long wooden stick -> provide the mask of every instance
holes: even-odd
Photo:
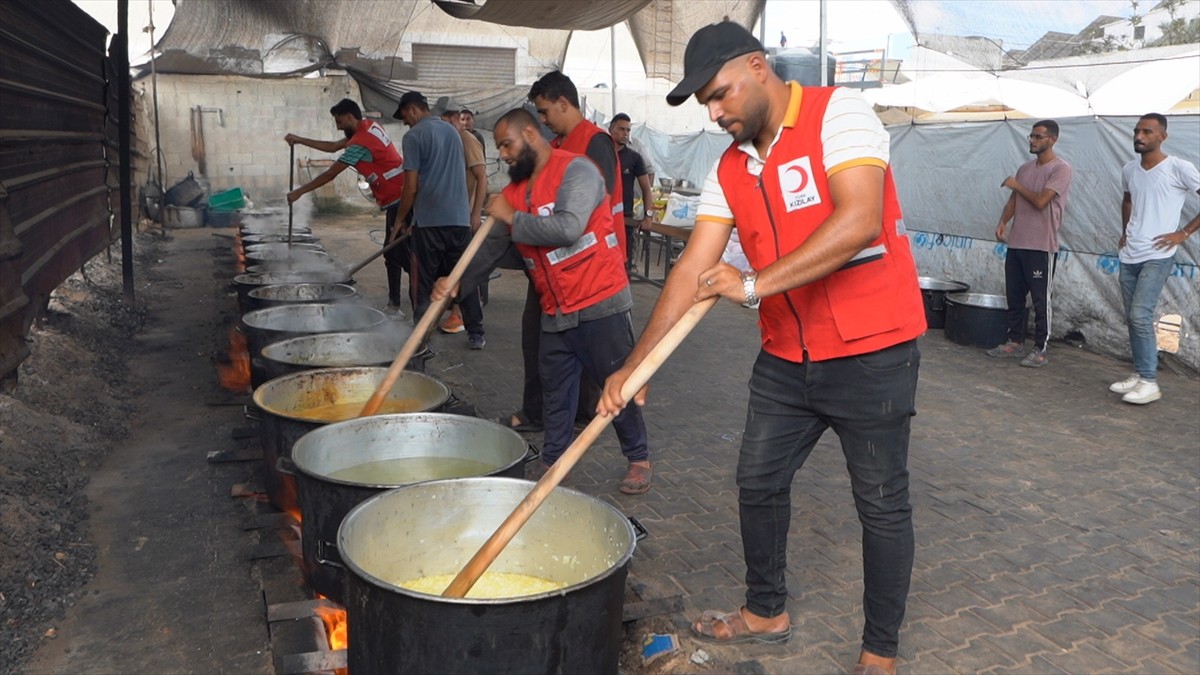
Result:
[[[613,417],[597,415],[558,459],[459,573],[442,594],[443,597],[462,598],[472,587],[596,439],[611,422]],[[631,400],[644,386],[689,333],[720,298],[715,297],[693,305],[665,335],[637,367],[623,385],[621,392],[622,398],[634,405]]]
[[[289,145],[289,192],[294,191],[295,147],[294,143]],[[293,233],[293,205],[290,200],[288,203],[288,228],[287,245],[290,250],[292,245]]]
[[[346,273],[346,277],[351,277],[370,263],[377,258],[383,255],[411,236],[411,229],[409,231],[394,239],[390,242],[358,264],[351,268]]]
[[[431,303],[417,324],[389,369],[384,379],[364,406],[359,416],[373,415],[378,411],[387,395],[403,373],[405,366],[415,353],[441,315],[451,298],[448,296]],[[448,276],[448,284],[452,288],[458,285],[467,267],[483,243],[494,223],[494,219],[489,216],[478,229],[457,263]]]

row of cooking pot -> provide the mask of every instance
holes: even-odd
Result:
[[[312,409],[333,405],[361,406],[387,374],[382,367],[319,367],[331,364],[388,364],[407,335],[407,327],[390,322],[374,308],[329,302],[355,298],[354,287],[334,279],[314,284],[312,271],[239,277],[239,298],[248,301],[243,323],[254,364],[260,367],[253,400],[259,413],[268,491],[274,502],[293,496],[301,511],[303,573],[313,589],[346,605],[350,635],[347,659],[352,672],[617,672],[625,580],[636,537],[631,522],[605,503],[572,490],[558,489],[493,565],[493,570],[532,575],[568,584],[563,590],[510,600],[449,600],[405,590],[397,585],[401,580],[458,571],[532,487],[531,482],[512,480],[536,454],[513,430],[480,419],[439,413],[452,399],[448,386],[420,372],[407,372],[389,394],[383,408],[419,411],[328,423],[311,417]],[[412,461],[408,475],[381,481],[360,470],[366,465]],[[481,478],[435,479],[464,471]]]
[[[529,481],[514,480],[536,454],[515,431],[486,420],[431,411],[443,410],[452,396],[448,387],[427,375],[407,372],[390,392],[383,406],[422,411],[325,422],[309,414],[332,403],[358,409],[386,376],[386,368],[317,368],[272,379],[255,390],[254,403],[261,412],[264,460],[280,484],[273,489],[281,495],[294,494],[301,516],[302,571],[311,588],[346,606],[350,672],[395,672],[616,673],[623,633],[621,626],[628,565],[636,540],[631,522],[610,506],[588,495],[559,488],[492,565],[494,571],[530,575],[567,585],[560,590],[525,597],[491,600],[447,599],[406,590],[398,585],[405,580],[458,572],[533,486]],[[391,476],[382,476],[383,465],[391,465]],[[445,480],[449,474],[473,477]]]

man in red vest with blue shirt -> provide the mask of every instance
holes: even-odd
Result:
[[[920,357],[916,340],[926,328],[917,276],[888,162],[889,136],[865,100],[851,90],[784,83],[766,61],[762,45],[743,27],[726,21],[700,29],[686,45],[683,81],[666,97],[670,105],[679,105],[693,96],[734,140],[707,178],[694,230],[627,362],[607,381],[599,412],[611,415],[626,406],[619,390],[635,367],[693,303],[719,295],[740,305],[761,299],[759,316],[762,344],[750,378],[749,410],[737,467],[741,530],[746,567],[746,604],[729,612],[707,611],[691,626],[697,638],[714,642],[783,642],[791,636],[785,579],[792,480],[826,429],[833,428],[841,443],[862,530],[865,624],[862,649],[854,674],[893,674],[910,581],[914,544],[908,489],[907,453]],[[752,270],[744,273],[720,260],[735,226]],[[644,404],[645,389],[633,398]]]

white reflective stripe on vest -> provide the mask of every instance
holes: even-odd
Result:
[[[588,232],[574,244],[568,247],[562,247],[549,252],[545,255],[552,265],[558,264],[596,245],[598,241],[594,232]]]
[[[383,174],[384,180],[393,178],[402,174],[403,172],[402,166],[400,166],[388,171]]]
[[[611,233],[605,236],[605,241],[609,248],[616,248],[619,244],[618,238],[615,233]]]
[[[848,262],[853,262],[867,258],[880,257],[887,253],[886,246],[881,244],[877,246],[871,247],[864,249],[854,256]]]

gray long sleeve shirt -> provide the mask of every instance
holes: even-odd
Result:
[[[483,283],[492,270],[501,264],[515,267],[514,262],[525,268],[513,243],[555,248],[572,245],[580,239],[594,210],[608,199],[603,178],[592,162],[584,157],[577,157],[569,163],[556,193],[553,213],[544,217],[519,211],[514,214],[511,230],[502,223],[495,224],[464,274],[460,288],[473,288]],[[560,332],[576,327],[580,321],[594,320],[632,309],[631,289],[627,286],[611,297],[577,312],[542,315],[542,329],[546,332]]]

